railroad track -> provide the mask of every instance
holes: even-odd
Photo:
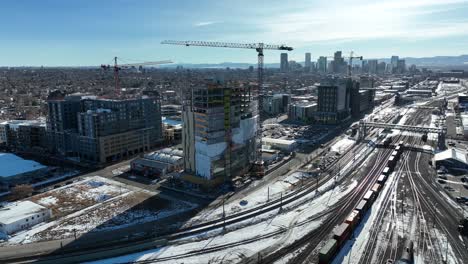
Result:
[[[344,202],[341,208],[334,212],[333,216],[327,218],[325,224],[319,228],[310,232],[303,237],[297,240],[291,244],[266,257],[262,261],[262,263],[273,263],[278,259],[287,254],[294,252],[300,248],[307,244],[307,248],[301,251],[303,252],[290,261],[293,263],[300,263],[310,258],[310,256],[302,253],[312,251],[325,235],[328,229],[333,228],[339,220],[341,218],[347,216],[347,210],[354,201],[363,197],[362,190],[370,184],[366,184],[368,179],[371,178],[371,174],[367,174],[365,177],[352,192],[343,198]],[[388,150],[378,151],[377,161],[371,169],[373,171],[380,171],[379,174],[383,169],[382,165],[380,162],[390,154]]]
[[[373,257],[375,248],[378,242],[378,239],[382,237],[379,236],[385,217],[388,208],[391,207],[390,218],[390,222],[393,224],[397,217],[397,213],[395,209],[394,210],[395,205],[394,203],[396,199],[395,195],[397,190],[398,181],[403,172],[403,168],[401,166],[395,173],[392,182],[387,181],[387,183],[382,188],[389,184],[389,190],[385,194],[381,207],[376,216],[373,227],[370,231],[369,239],[367,243],[366,250],[361,257],[359,263],[375,263]],[[394,238],[394,231],[396,227],[392,227],[391,232],[387,233],[382,239],[383,240],[389,241]],[[401,159],[405,160],[409,155],[409,153],[403,153]],[[378,253],[376,259],[380,260],[380,263],[386,261],[383,257],[379,258],[379,254]],[[393,246],[397,246],[394,243]],[[379,192],[382,194],[383,191]]]

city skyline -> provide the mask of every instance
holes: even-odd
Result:
[[[311,52],[313,62],[320,56],[331,56],[335,50],[342,50],[345,55],[352,49],[366,58],[385,58],[395,55],[406,57],[452,56],[466,54],[464,49],[468,44],[468,21],[464,16],[468,10],[468,1],[462,0],[437,1],[431,0],[420,0],[409,3],[402,1],[382,1],[375,3],[368,1],[300,1],[294,5],[285,5],[283,1],[270,1],[266,4],[242,1],[234,3],[221,3],[207,0],[194,3],[182,0],[177,3],[142,1],[135,5],[129,1],[103,1],[99,2],[83,1],[77,3],[50,1],[37,3],[32,1],[4,3],[0,18],[2,31],[7,38],[0,43],[0,66],[90,66],[111,63],[114,55],[130,62],[170,59],[177,63],[217,63],[226,62],[255,63],[256,57],[252,51],[202,48],[189,48],[159,45],[165,39],[222,41],[243,43],[260,42],[275,44],[286,44],[294,47],[294,51],[287,53],[290,60],[303,61],[305,52]],[[279,61],[279,53],[267,51],[265,55],[265,63],[275,63]]]

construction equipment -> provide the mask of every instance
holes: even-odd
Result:
[[[363,60],[363,56],[354,56],[354,52],[352,51],[351,50],[350,55],[348,58],[349,59],[348,68],[348,76],[351,77],[352,73],[352,65],[353,59],[358,59],[362,61]]]
[[[358,59],[362,61],[363,60],[363,56],[354,56],[354,52],[352,50],[349,57],[344,56],[341,58],[346,59],[348,59],[348,63],[347,74],[350,78],[352,74],[352,67],[353,59]],[[326,58],[335,59],[335,57],[333,56],[323,56]]]
[[[264,175],[262,158],[261,151],[262,126],[261,123],[262,122],[260,116],[263,103],[263,84],[264,76],[263,72],[264,60],[264,50],[279,50],[292,51],[294,48],[284,45],[275,45],[260,43],[245,44],[237,43],[214,42],[204,41],[182,41],[166,40],[160,43],[163,44],[189,46],[214,47],[223,48],[255,49],[258,54],[258,107],[259,119],[257,123],[257,131],[256,138],[257,146],[256,161],[254,171],[258,171],[257,176],[262,176]]]
[[[109,70],[112,67],[114,71],[114,77],[116,93],[119,94],[121,93],[119,78],[119,71],[122,69],[126,69],[152,65],[158,65],[174,63],[172,61],[168,60],[161,61],[145,62],[138,63],[122,64],[118,65],[118,58],[114,56],[114,64],[113,66],[109,65],[101,64],[101,68],[105,70]]]

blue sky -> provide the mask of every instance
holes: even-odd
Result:
[[[97,65],[110,62],[115,55],[130,62],[137,61],[171,60],[185,63],[256,62],[256,53],[251,50],[224,49],[160,45],[161,40],[205,40],[247,43],[258,42],[289,45],[295,48],[289,55],[292,60],[304,61],[304,52],[311,52],[314,59],[321,55],[332,55],[335,50],[351,51],[368,58],[379,58],[394,55],[420,57],[424,56],[468,54],[468,0],[355,0],[327,1],[299,0],[293,1],[213,0],[79,0],[73,1],[55,0],[2,0],[0,11],[0,65],[34,65],[57,66]],[[267,51],[264,58],[267,63],[279,61],[279,51]]]

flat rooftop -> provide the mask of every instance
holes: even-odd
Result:
[[[10,153],[0,153],[0,177],[7,178],[12,176],[42,169],[47,167],[35,161],[22,159],[22,158]]]
[[[16,202],[9,205],[5,207],[0,209],[0,223],[5,224],[10,224],[27,217],[31,216],[48,209],[45,207],[30,201],[22,201],[20,202]]]

